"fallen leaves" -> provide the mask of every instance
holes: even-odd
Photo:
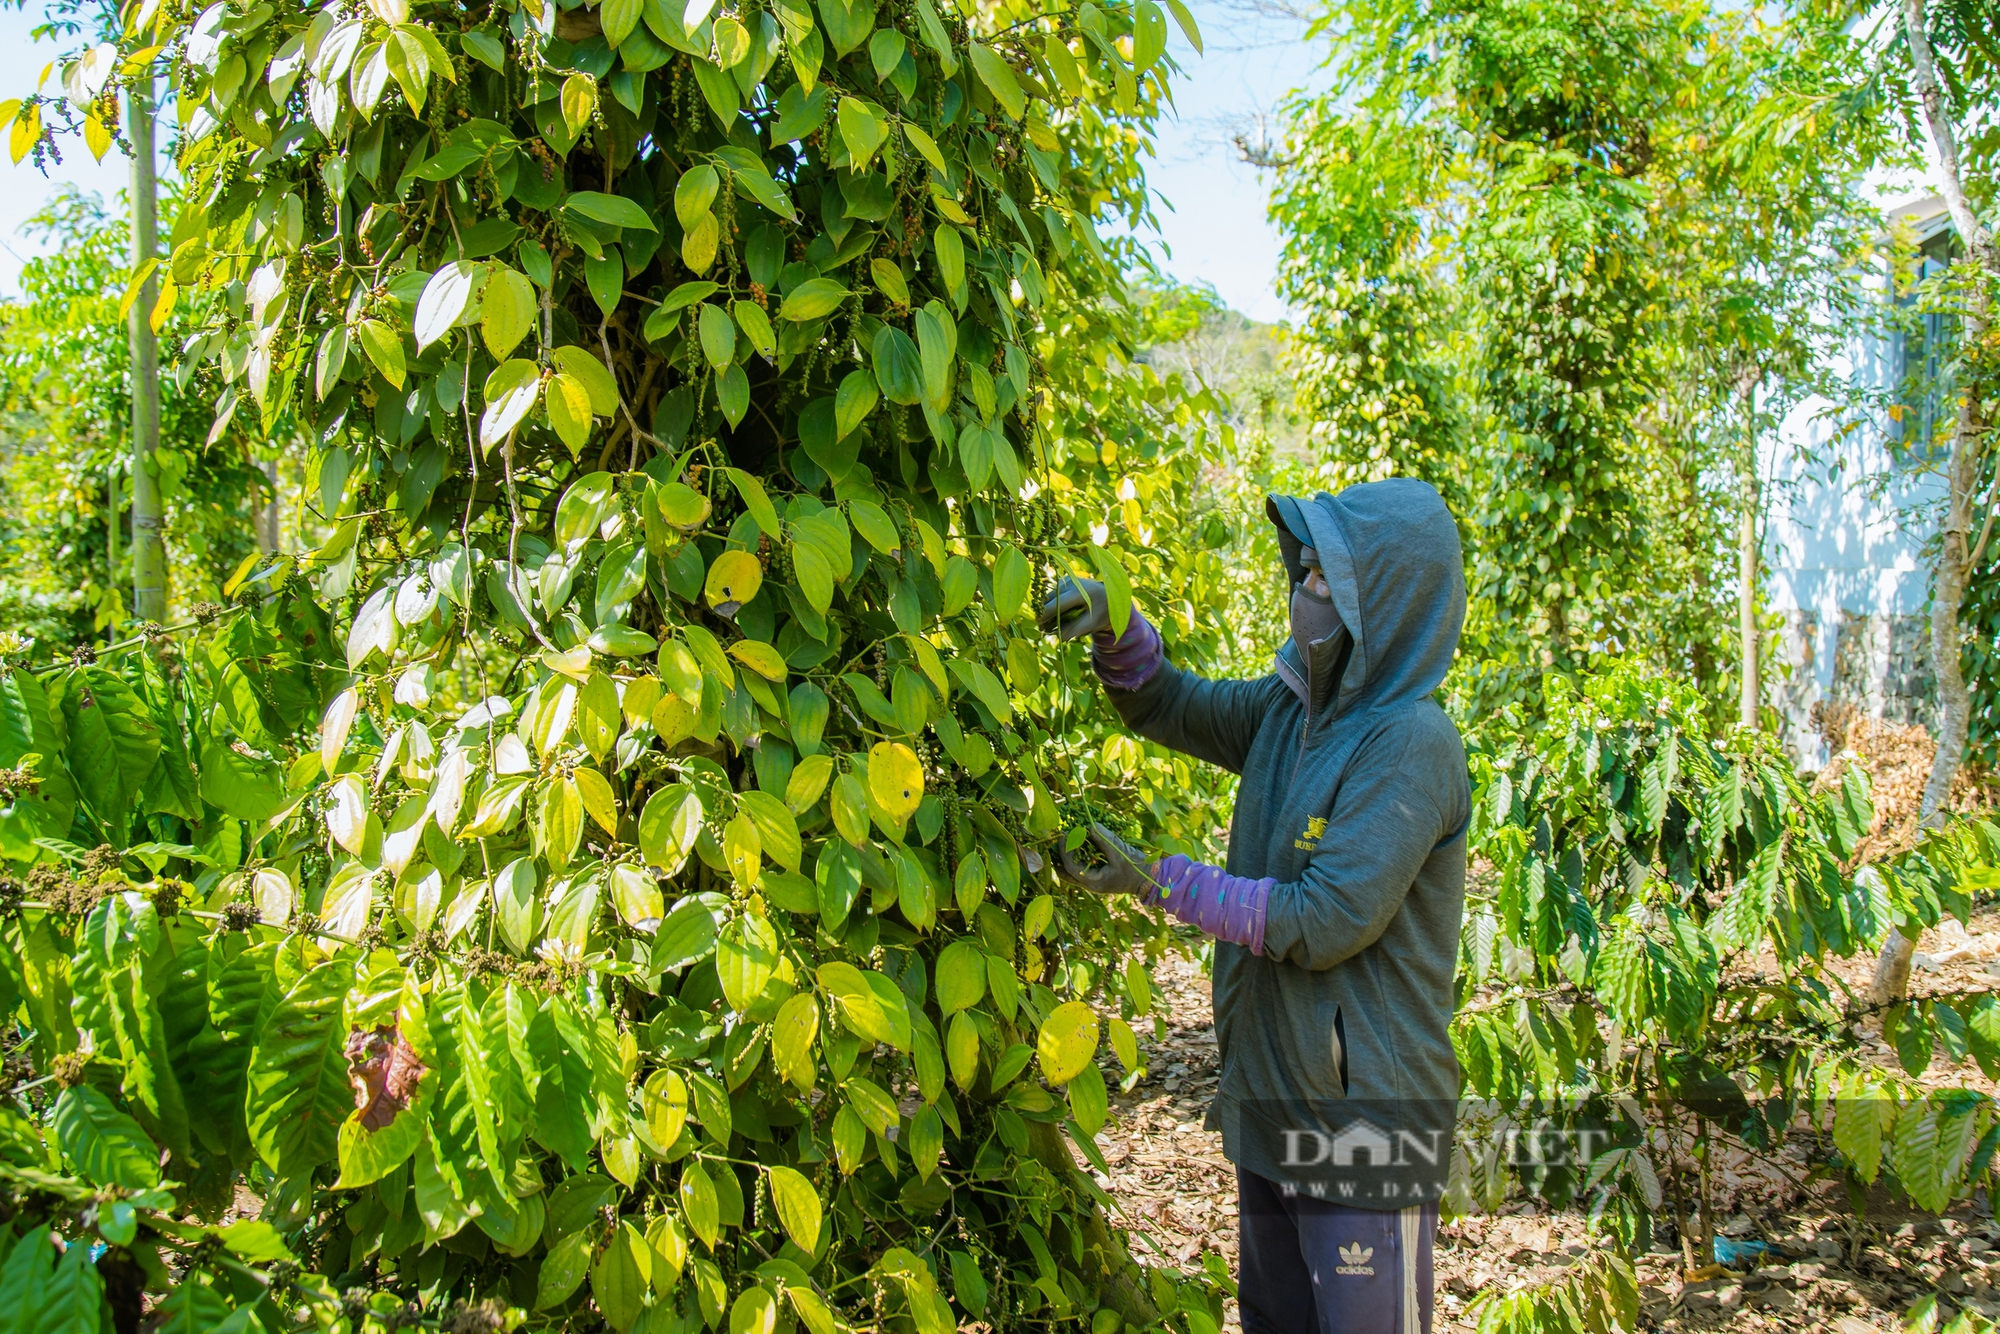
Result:
[[[1864,1222],[1853,1220],[1838,1189],[1800,1198],[1789,1181],[1759,1173],[1752,1162],[1724,1153],[1715,1164],[1724,1230],[1765,1238],[1778,1249],[1767,1264],[1744,1272],[1711,1268],[1696,1281],[1683,1281],[1680,1248],[1657,1243],[1637,1260],[1644,1331],[1728,1330],[1735,1334],[1879,1334],[1896,1328],[1905,1309],[1923,1293],[1942,1292],[1952,1304],[2000,1316],[2000,1224],[1962,1205],[1959,1217],[1921,1216],[1872,1198]],[[1219,1076],[1208,980],[1188,958],[1170,957],[1148,967],[1165,1036],[1138,1022],[1144,1079],[1112,1101],[1112,1118],[1095,1139],[1110,1172],[1099,1175],[1141,1261],[1189,1266],[1210,1252],[1224,1258],[1234,1273],[1238,1255],[1234,1168],[1222,1154],[1220,1135],[1201,1128]],[[1521,1200],[1502,1211],[1443,1223],[1434,1245],[1435,1329],[1467,1334],[1476,1326],[1468,1312],[1481,1293],[1552,1281],[1577,1260],[1603,1246],[1578,1212],[1553,1212]],[[1972,936],[2000,931],[2000,913],[1976,917]],[[1236,1305],[1230,1303],[1224,1330],[1240,1332]],[[1104,1053],[1108,1083],[1124,1074]],[[1865,1239],[1857,1251],[1849,1242],[1851,1225]],[[1984,966],[1970,958],[1952,967]]]

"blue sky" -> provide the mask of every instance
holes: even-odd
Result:
[[[1296,40],[1295,26],[1246,17],[1207,0],[1193,4],[1209,53],[1197,57],[1174,27],[1169,46],[1186,71],[1176,90],[1177,114],[1162,126],[1150,180],[1160,196],[1161,262],[1168,272],[1182,281],[1211,283],[1231,306],[1261,321],[1281,320],[1286,312],[1272,289],[1279,241],[1264,217],[1268,186],[1255,170],[1238,162],[1229,135],[1274,110],[1286,91],[1312,81],[1318,57]],[[43,247],[21,229],[62,182],[111,197],[126,186],[130,166],[114,147],[102,164],[94,163],[80,141],[64,144],[65,161],[43,177],[28,161],[17,166],[0,159],[0,294],[16,293],[21,262]],[[42,6],[30,0],[27,11],[0,9],[0,100],[31,91],[58,48],[30,40]]]
[[[1208,53],[1196,56],[1174,28],[1169,47],[1186,71],[1176,90],[1176,114],[1162,126],[1149,179],[1164,202],[1159,209],[1164,268],[1182,281],[1211,283],[1230,306],[1263,322],[1284,319],[1286,311],[1273,289],[1280,239],[1265,217],[1269,180],[1240,161],[1229,137],[1241,129],[1256,138],[1255,117],[1272,115],[1287,92],[1314,83],[1323,44],[1309,48],[1298,39],[1298,25],[1247,17],[1205,0],[1193,4]]]
[[[79,140],[63,144],[64,163],[51,166],[46,179],[28,159],[15,166],[7,155],[0,152],[0,248],[0,294],[16,294],[21,260],[47,248],[42,243],[23,234],[22,229],[63,182],[112,198],[128,184],[130,162],[114,147],[99,165]],[[34,91],[43,69],[61,49],[54,43],[35,43],[30,36],[44,9],[38,0],[29,0],[26,13],[9,6],[0,12],[0,101]],[[50,73],[47,90],[59,91],[60,71]]]

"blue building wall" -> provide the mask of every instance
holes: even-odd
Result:
[[[1945,495],[1941,476],[1893,443],[1899,428],[1880,407],[1842,408],[1816,397],[1792,408],[1767,451],[1768,519],[1764,542],[1768,606],[1784,620],[1769,685],[1796,760],[1817,769],[1829,758],[1824,733],[1831,714],[1849,710],[1894,723],[1934,725],[1933,682],[1928,634],[1929,560],[1925,551]],[[1858,341],[1834,369],[1860,388],[1894,398],[1909,369],[1909,348],[1894,334]],[[1941,203],[1927,198],[1891,212],[1921,240],[1943,229]],[[1886,282],[1872,284],[1888,300]]]

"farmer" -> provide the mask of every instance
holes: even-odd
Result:
[[[1154,860],[1097,824],[1088,830],[1104,864],[1086,867],[1066,848],[1060,856],[1065,877],[1096,893],[1135,893],[1216,938],[1212,995],[1223,1074],[1206,1125],[1221,1132],[1239,1183],[1241,1317],[1246,1334],[1416,1334],[1432,1325],[1432,1244],[1460,1078],[1448,1033],[1463,895],[1470,796],[1466,759],[1456,727],[1433,698],[1457,647],[1466,601],[1456,525],[1436,491],[1415,479],[1387,479],[1312,498],[1268,497],[1290,591],[1290,638],[1277,652],[1273,672],[1255,680],[1211,681],[1180,670],[1165,658],[1159,634],[1135,608],[1122,636],[1113,631],[1103,585],[1066,578],[1040,612],[1040,626],[1067,639],[1091,635],[1093,666],[1121,716],[1138,734],[1241,775],[1225,868],[1201,865],[1180,854]]]

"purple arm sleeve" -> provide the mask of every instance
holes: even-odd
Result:
[[[1135,690],[1146,684],[1157,672],[1164,660],[1160,635],[1138,609],[1134,606],[1124,636],[1117,636],[1108,628],[1094,633],[1092,637],[1092,661],[1097,674],[1105,684],[1124,690]]]
[[[1261,956],[1268,899],[1276,881],[1272,878],[1254,880],[1230,875],[1221,868],[1194,862],[1184,855],[1176,854],[1156,862],[1149,870],[1157,886],[1141,900],[1148,906],[1158,906],[1220,940],[1248,947]]]

